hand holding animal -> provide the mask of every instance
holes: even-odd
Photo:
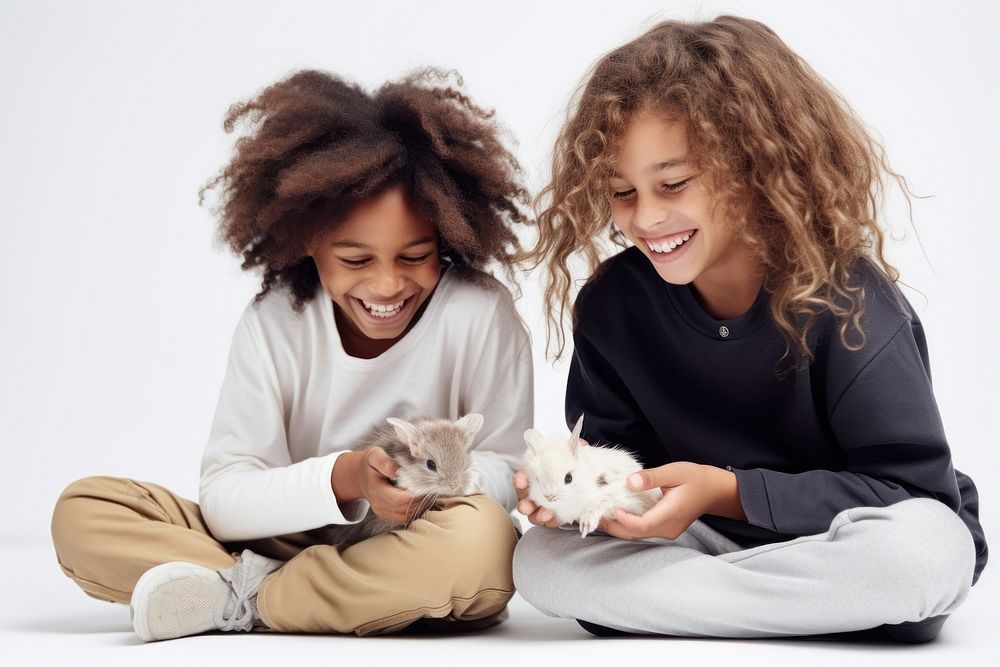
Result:
[[[637,492],[630,489],[626,482],[629,475],[642,469],[641,465],[627,450],[611,447],[591,446],[580,439],[583,423],[581,415],[568,439],[557,437],[548,438],[531,428],[523,434],[527,448],[522,469],[528,480],[527,498],[537,506],[551,511],[557,524],[578,523],[581,536],[585,536],[597,529],[601,519],[612,519],[617,507],[631,514],[643,514],[663,495],[659,488]]]
[[[374,426],[368,434],[350,448],[355,451],[369,450],[373,453],[384,452],[396,466],[393,482],[397,489],[410,493],[418,506],[415,512],[407,511],[404,515],[417,517],[432,506],[439,497],[463,496],[481,492],[479,479],[472,469],[471,451],[476,436],[483,424],[483,415],[473,413],[454,421],[435,418],[419,418],[411,420],[388,418],[385,423]],[[331,544],[351,544],[384,532],[403,527],[400,521],[377,515],[374,503],[365,518],[356,524],[332,525],[320,529],[322,541]]]

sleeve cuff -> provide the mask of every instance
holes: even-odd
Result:
[[[328,524],[350,524],[357,523],[363,519],[369,511],[370,505],[366,499],[358,499],[341,506],[335,496],[331,482],[333,469],[337,459],[340,455],[345,454],[349,450],[344,450],[328,455],[321,469],[320,482],[320,496],[327,499],[327,509]]]
[[[749,524],[764,528],[773,531],[777,531],[772,515],[766,488],[765,478],[761,469],[737,469],[727,466],[727,469],[736,475],[741,504]]]

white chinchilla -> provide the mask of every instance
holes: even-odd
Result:
[[[525,432],[524,439],[527,446],[523,467],[529,482],[529,499],[538,506],[549,509],[561,524],[578,522],[582,537],[594,531],[602,518],[612,518],[615,507],[633,514],[642,514],[663,496],[659,488],[638,492],[630,490],[626,482],[628,475],[641,470],[641,466],[629,452],[615,448],[584,445],[579,439],[584,419],[580,416],[569,439],[544,437],[537,431],[530,429]]]

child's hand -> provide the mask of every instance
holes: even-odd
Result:
[[[518,471],[514,476],[512,481],[519,500],[517,508],[522,514],[526,515],[530,523],[541,526],[552,527],[558,527],[559,523],[554,517],[553,513],[549,510],[536,506],[535,503],[527,499],[529,492],[529,483],[527,475],[522,471]]]
[[[675,539],[703,514],[715,514],[745,521],[735,476],[732,472],[717,467],[686,462],[678,462],[641,471],[628,476],[629,489],[640,491],[659,487],[664,496],[641,516],[632,515],[620,509],[615,509],[615,518],[602,521],[599,527],[608,534],[622,539],[637,540],[652,537]]]
[[[363,452],[364,456],[360,479],[363,497],[369,501],[372,511],[378,516],[400,524],[408,524],[422,508],[422,498],[418,498],[394,486],[390,480],[394,480],[399,466],[381,447],[371,447]]]
[[[370,503],[372,512],[382,518],[401,524],[407,524],[423,509],[422,504],[423,499],[397,488],[392,484],[399,466],[381,447],[372,447],[362,451],[346,453],[339,457],[334,467],[333,478],[334,493],[341,505],[357,498],[365,498]]]

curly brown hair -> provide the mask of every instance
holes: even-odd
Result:
[[[575,98],[554,149],[552,179],[536,199],[538,242],[522,259],[533,269],[546,260],[549,348],[556,333],[556,359],[566,350],[563,327],[575,289],[574,270],[581,261],[592,280],[600,271],[601,260],[611,249],[628,245],[610,219],[609,182],[627,121],[633,114],[649,112],[686,124],[691,153],[714,199],[727,211],[764,271],[764,287],[771,295],[771,315],[787,340],[786,356],[793,351],[806,364],[812,357],[807,334],[823,311],[835,316],[844,345],[857,350],[866,342],[859,322],[864,309],[864,288],[848,283],[852,267],[859,258],[869,257],[895,282],[900,274],[885,260],[883,233],[877,223],[886,175],[896,179],[909,203],[910,193],[904,179],[889,167],[882,146],[871,136],[846,102],[766,25],[743,17],[721,16],[710,22],[665,21],[600,59]]]
[[[260,301],[276,283],[290,286],[295,310],[300,312],[316,292],[320,277],[307,250],[316,236],[337,224],[355,205],[393,185],[401,184],[414,211],[435,223],[442,260],[455,266],[482,269],[496,261],[513,282],[514,257],[521,249],[512,223],[525,223],[528,196],[520,181],[521,167],[502,142],[491,112],[476,105],[462,92],[463,81],[456,72],[427,68],[382,86],[372,93],[327,72],[302,70],[268,87],[254,97],[230,107],[224,121],[225,132],[232,133],[242,120],[249,130],[236,141],[233,158],[199,193],[202,204],[207,191],[218,190],[219,241],[243,258],[243,270],[263,270],[263,282],[255,301]]]

